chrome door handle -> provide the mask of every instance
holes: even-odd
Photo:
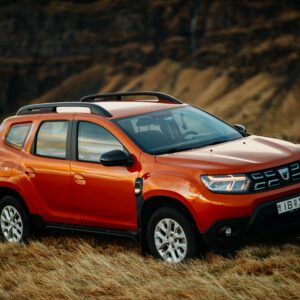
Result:
[[[77,184],[81,185],[85,185],[86,183],[85,177],[83,175],[79,174],[74,174],[74,180]]]

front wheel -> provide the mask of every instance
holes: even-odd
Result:
[[[17,243],[22,241],[28,237],[29,229],[29,224],[26,211],[19,201],[15,198],[11,196],[4,196],[0,201],[0,237],[6,241],[12,243]]]
[[[171,263],[178,263],[193,257],[197,254],[197,235],[193,223],[185,213],[179,210],[169,207],[163,207],[154,212],[149,221],[147,233],[147,237],[151,254],[156,257]]]

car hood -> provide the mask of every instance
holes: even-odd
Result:
[[[283,165],[300,159],[300,146],[295,144],[280,140],[252,135],[244,138],[212,146],[211,146],[169,154],[160,155],[156,157],[156,163],[176,165],[183,167],[201,169],[204,173],[217,174],[235,173],[248,172]]]

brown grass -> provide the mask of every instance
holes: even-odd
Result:
[[[0,299],[154,299],[300,299],[300,243],[298,239],[292,239],[285,243],[250,245],[237,252],[234,258],[227,258],[209,253],[204,258],[195,259],[187,263],[178,265],[172,265],[146,257],[141,256],[137,244],[127,240],[92,237],[64,235],[59,238],[52,235],[40,238],[25,245],[0,244],[0,263],[2,272],[0,278]]]

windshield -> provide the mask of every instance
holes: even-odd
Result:
[[[234,140],[242,137],[241,133],[222,121],[201,110],[191,106],[186,106],[179,108],[163,110],[121,119],[115,120],[115,122],[142,150],[150,154],[161,154],[170,153],[207,146]]]

